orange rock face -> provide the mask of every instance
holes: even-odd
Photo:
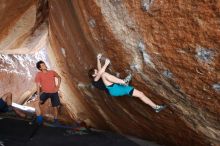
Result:
[[[42,59],[50,63],[50,67],[57,71],[62,76],[62,82],[60,90],[65,111],[72,117],[66,121],[74,120],[79,118],[86,121],[90,125],[97,128],[135,136],[154,141],[166,145],[219,145],[220,129],[220,59],[220,38],[219,15],[220,2],[210,0],[202,1],[198,0],[190,1],[179,0],[175,1],[147,0],[111,0],[107,1],[97,0],[38,0],[28,1],[24,0],[10,1],[0,1],[1,22],[0,27],[0,52],[5,55],[10,54],[17,54],[8,56],[13,58],[10,64],[14,64],[14,72],[10,74],[10,68],[6,61],[10,57],[1,57],[1,70],[0,74],[1,80],[1,93],[5,92],[4,87],[19,95],[15,100],[20,102],[24,100],[24,93],[33,89],[33,79],[36,72],[35,65],[37,60]],[[108,72],[123,78],[129,73],[133,73],[132,85],[146,94],[150,99],[159,104],[164,103],[168,105],[167,109],[157,114],[149,107],[136,98],[126,97],[111,97],[92,87],[87,74],[88,70],[96,65],[96,55],[101,52],[112,61]],[[41,54],[37,55],[42,48],[46,49],[48,60]],[[18,70],[27,69],[22,72],[30,75],[30,80],[25,76],[20,76]],[[18,54],[22,54],[19,59],[14,57]],[[27,62],[22,66],[22,60]],[[25,86],[18,86],[24,82]]]

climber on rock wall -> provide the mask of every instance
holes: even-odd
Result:
[[[139,98],[142,101],[146,104],[152,107],[157,113],[166,108],[166,105],[158,105],[156,104],[152,101],[142,92],[129,85],[129,83],[131,79],[131,75],[130,75],[124,79],[125,80],[116,77],[106,72],[106,68],[109,66],[110,62],[110,60],[106,58],[103,66],[101,66],[101,61],[102,54],[98,54],[97,57],[97,69],[93,68],[89,70],[88,74],[90,78],[91,80],[92,78],[92,84],[97,88],[105,91],[110,94],[108,95],[115,96],[122,96],[127,95]]]

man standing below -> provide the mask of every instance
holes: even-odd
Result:
[[[58,121],[57,116],[58,118],[58,109],[60,105],[60,101],[59,99],[58,92],[61,82],[61,78],[55,71],[51,70],[47,70],[47,66],[46,65],[43,61],[39,61],[36,65],[37,69],[41,71],[36,74],[35,80],[37,87],[37,98],[40,99],[39,104],[42,105],[49,97],[51,100],[52,105],[54,112],[54,124],[59,124]],[[43,120],[40,109],[39,112],[37,114],[37,120],[38,124],[42,124]],[[56,82],[55,78],[59,79],[57,85]],[[40,88],[42,92],[41,96],[40,94]]]

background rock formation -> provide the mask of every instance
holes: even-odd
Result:
[[[87,123],[96,128],[115,131],[119,133],[127,134],[154,141],[167,145],[218,145],[220,137],[220,69],[220,50],[220,29],[219,14],[220,2],[211,0],[203,1],[199,0],[189,1],[179,0],[173,1],[151,0],[48,0],[1,0],[0,5],[0,34],[1,70],[0,75],[1,81],[0,92],[12,91],[15,96],[14,100],[21,103],[26,99],[26,93],[33,92],[34,86],[33,79],[36,72],[35,62],[40,59],[45,60],[51,68],[55,69],[62,77],[61,93],[63,102],[72,120],[79,118],[85,119]],[[87,76],[87,71],[96,64],[96,55],[100,52],[110,58],[112,63],[108,71],[122,78],[129,72],[133,73],[132,85],[143,91],[147,96],[157,103],[165,103],[170,106],[158,115],[149,107],[137,99],[128,97],[113,98],[92,87]],[[45,47],[44,53],[38,53]],[[65,120],[70,121],[70,117]]]

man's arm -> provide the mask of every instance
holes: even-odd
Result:
[[[107,59],[106,58],[104,66],[98,71],[97,75],[94,79],[94,81],[97,81],[101,78],[102,74],[103,74],[110,63],[110,61],[111,60]]]
[[[37,94],[37,98],[41,97],[40,96],[40,83],[36,82]]]
[[[56,72],[55,76],[58,80],[57,89],[58,91],[61,83],[61,78]]]
[[[99,72],[101,69],[101,64],[100,60],[102,56],[103,55],[99,53],[97,56],[97,67]]]
[[[37,92],[36,95],[37,93],[37,99],[39,99],[40,95],[40,77],[38,72],[35,77],[36,88]]]

